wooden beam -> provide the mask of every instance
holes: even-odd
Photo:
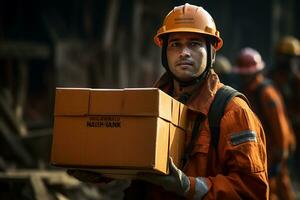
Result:
[[[109,1],[109,6],[107,12],[105,24],[104,29],[105,31],[103,39],[103,49],[105,53],[105,70],[104,77],[105,83],[111,86],[114,82],[113,81],[114,77],[113,76],[113,48],[114,50],[113,43],[115,38],[117,19],[119,11],[120,5],[120,0],[113,0]]]

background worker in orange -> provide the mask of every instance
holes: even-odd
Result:
[[[216,53],[222,46],[223,41],[220,37],[213,20],[209,13],[201,7],[187,4],[174,8],[166,17],[155,38],[155,43],[162,48],[162,63],[167,71],[156,84],[156,86],[187,105],[189,109],[190,128],[187,132],[186,139],[186,147],[192,151],[187,151],[183,168],[176,167],[170,158],[169,166],[170,170],[170,175],[146,174],[140,174],[137,180],[126,190],[125,199],[180,199],[184,198],[195,199],[268,199],[268,189],[265,138],[261,124],[244,99],[235,96],[227,105],[220,124],[219,140],[216,147],[214,147],[208,121],[209,110],[217,92],[223,85],[212,68]],[[195,119],[200,119],[199,126],[195,130]],[[191,136],[194,128],[196,135]],[[73,173],[77,177],[81,176]]]
[[[291,141],[291,151],[295,150],[293,164],[295,164],[294,169],[295,175],[296,175],[295,179],[300,181],[300,174],[298,169],[300,168],[300,145],[299,147],[300,139],[300,91],[300,43],[298,39],[294,37],[290,36],[286,36],[279,40],[275,49],[275,59],[274,57],[275,64],[270,73],[270,77],[273,81],[276,86],[282,94],[287,108],[287,112],[291,121],[295,134],[296,139],[292,138]],[[296,149],[296,141],[298,145]]]
[[[288,175],[287,160],[289,153],[289,147],[291,139],[294,133],[289,123],[286,113],[284,103],[280,94],[275,88],[270,80],[264,77],[263,73],[262,73],[265,66],[260,54],[255,50],[251,48],[243,48],[240,52],[237,59],[237,64],[234,68],[233,71],[241,76],[242,86],[242,91],[248,98],[252,105],[255,112],[258,116],[262,123],[265,131],[267,142],[268,161],[270,188],[270,199],[277,199],[277,196],[284,196],[280,199],[295,199],[295,198],[290,179]],[[285,178],[280,175],[284,170],[285,174]],[[285,187],[285,191],[278,189],[281,187]]]

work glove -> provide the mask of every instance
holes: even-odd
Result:
[[[75,169],[68,169],[67,172],[70,176],[72,176],[80,181],[88,183],[107,183],[113,180],[113,179],[106,177],[99,173],[90,171]]]
[[[190,188],[190,183],[189,179],[181,170],[177,168],[173,162],[172,158],[170,156],[169,161],[169,166],[170,174],[168,175],[162,175],[150,173],[139,173],[137,176],[138,179],[143,180],[162,187],[166,190],[169,191],[174,192],[179,195],[182,196],[186,197]]]

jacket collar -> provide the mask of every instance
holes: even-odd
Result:
[[[186,104],[190,110],[200,113],[201,113],[206,116],[207,116],[210,108],[210,106],[218,89],[224,85],[220,82],[220,81],[216,73],[212,70],[211,70],[208,76],[200,86],[196,89],[195,90],[190,98],[187,102]],[[173,87],[172,84],[172,80],[168,75],[166,72],[155,84],[154,86],[159,88],[165,92],[172,96],[172,91]]]

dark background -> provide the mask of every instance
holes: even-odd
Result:
[[[55,87],[83,87],[104,88],[149,87],[163,72],[160,61],[160,49],[153,43],[153,37],[163,21],[163,17],[175,6],[185,3],[184,1],[174,0],[159,1],[155,0],[63,0],[42,1],[38,0],[0,0],[0,86],[10,101],[6,103],[11,105],[13,111],[24,121],[27,127],[42,126],[52,127],[54,96]],[[268,68],[272,67],[274,47],[276,43],[282,36],[289,35],[300,37],[300,28],[298,20],[300,16],[300,1],[292,0],[221,0],[195,0],[186,2],[202,6],[213,16],[224,42],[224,46],[218,53],[227,56],[233,64],[240,48],[247,46],[257,49],[261,54],[266,63]]]
[[[234,65],[236,56],[240,48],[248,46],[258,50],[267,64],[267,68],[271,68],[273,64],[274,47],[281,36],[292,35],[300,39],[300,28],[298,19],[300,19],[300,0],[195,0],[191,1],[169,0],[44,0],[0,0],[0,172],[8,169],[23,168],[41,169],[48,168],[53,122],[55,87],[81,87],[104,88],[151,87],[152,83],[164,72],[160,60],[160,49],[153,43],[153,37],[160,26],[165,15],[175,6],[180,5],[186,2],[204,7],[213,17],[225,44],[218,53],[227,56]],[[5,178],[4,185],[14,191],[18,190],[14,184],[10,185]],[[8,189],[6,194],[0,197],[8,198],[12,193]],[[0,187],[3,182],[0,176]]]

